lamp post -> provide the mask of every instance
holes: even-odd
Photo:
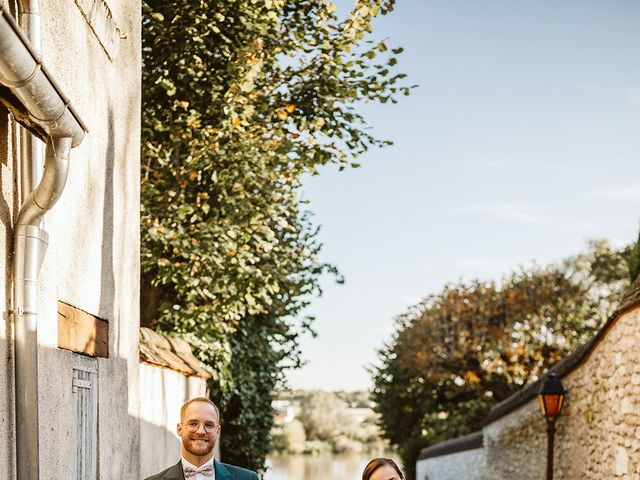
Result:
[[[547,471],[546,480],[553,480],[553,458],[555,427],[555,423],[561,412],[564,402],[566,392],[562,384],[554,373],[549,373],[543,380],[538,395],[541,411],[547,422],[547,438],[548,442],[547,449]]]

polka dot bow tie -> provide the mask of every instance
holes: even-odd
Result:
[[[194,468],[187,466],[184,467],[184,473],[185,479],[195,479],[197,475],[199,475],[210,478],[214,478],[213,477],[214,472],[212,464],[208,464],[199,468]]]

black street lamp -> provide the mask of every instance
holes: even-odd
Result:
[[[547,422],[547,437],[548,441],[547,452],[547,480],[553,480],[553,458],[555,427],[555,423],[561,412],[564,402],[566,392],[562,384],[554,373],[549,373],[543,380],[538,395],[541,411]]]

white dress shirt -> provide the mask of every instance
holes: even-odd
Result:
[[[214,466],[214,457],[208,462],[204,464],[199,467],[197,467],[189,462],[185,458],[181,457],[182,466],[184,471],[186,466],[196,470],[201,469],[209,465],[213,470]],[[197,474],[189,480],[215,480],[215,471],[214,469],[212,475],[206,476],[201,474]]]

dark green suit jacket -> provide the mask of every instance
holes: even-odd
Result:
[[[257,473],[250,470],[219,462],[215,459],[214,462],[215,480],[258,480]],[[185,480],[181,460],[177,464],[157,474],[147,478],[146,480]]]

